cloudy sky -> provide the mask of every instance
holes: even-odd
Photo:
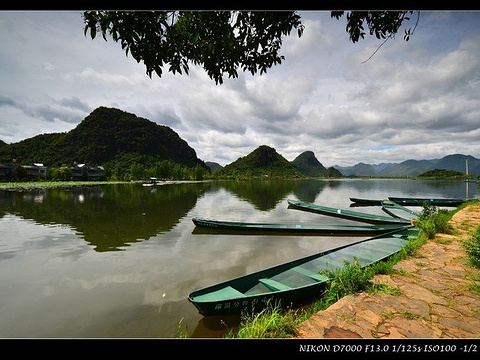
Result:
[[[306,29],[300,39],[296,34],[284,39],[282,52],[286,60],[262,75],[243,73],[236,79],[226,79],[222,85],[216,85],[200,67],[191,67],[189,75],[172,75],[165,70],[162,78],[146,76],[144,65],[125,54],[120,45],[110,39],[84,37],[82,11],[0,11],[0,139],[8,143],[14,143],[39,134],[70,131],[98,106],[115,107],[171,128],[193,148],[200,159],[225,165],[263,145],[271,146],[290,161],[304,151],[311,150],[322,164],[347,166],[359,163],[399,162],[410,159],[431,159],[457,153],[480,157],[480,11],[421,11],[418,26],[408,42],[403,40],[403,27],[395,39],[389,40],[375,53],[382,41],[372,37],[354,44],[349,39],[345,29],[345,19],[333,20],[328,11],[299,11]],[[413,20],[406,27],[415,25]]]

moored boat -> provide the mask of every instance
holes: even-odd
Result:
[[[375,235],[403,229],[412,225],[398,224],[368,225],[316,225],[292,223],[262,223],[240,222],[223,221],[197,218],[192,218],[193,223],[203,230],[195,229],[195,234],[230,233],[255,234],[288,234],[315,235],[333,236],[354,235]]]
[[[284,308],[295,307],[320,297],[330,279],[328,274],[339,270],[347,264],[357,261],[360,266],[364,267],[385,259],[398,252],[408,241],[409,230],[402,230],[389,233],[366,239],[291,261],[225,281],[193,291],[188,295],[188,299],[197,309],[202,316],[239,315],[245,312],[259,312],[270,304]]]
[[[352,202],[353,203],[360,206],[377,206],[382,205],[382,200],[374,199],[369,199],[355,198],[351,197],[350,199]]]
[[[412,206],[422,206],[426,204],[429,205],[441,206],[450,207],[456,207],[464,203],[466,200],[458,198],[419,198],[397,197],[388,197],[388,199],[396,203],[401,205]]]
[[[289,199],[288,202],[289,206],[300,210],[313,212],[329,216],[341,218],[355,221],[368,223],[373,224],[410,224],[410,220],[387,216],[383,216],[379,215],[348,210],[341,209],[303,202],[298,200],[293,200]]]
[[[419,212],[409,209],[405,207],[390,200],[383,200],[382,203],[382,210],[391,216],[398,218],[404,219],[413,220],[417,219]]]

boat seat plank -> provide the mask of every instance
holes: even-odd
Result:
[[[329,280],[329,278],[325,275],[320,274],[306,269],[299,266],[296,267],[292,269],[294,270],[319,282],[323,282]]]
[[[213,292],[197,296],[196,299],[198,301],[214,301],[220,299],[218,298],[227,299],[232,299],[241,297],[245,297],[245,295],[239,291],[230,286],[226,287]]]
[[[259,279],[259,282],[263,284],[273,291],[279,291],[291,289],[291,287],[274,280],[266,278],[261,278],[263,279]]]

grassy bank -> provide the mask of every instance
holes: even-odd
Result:
[[[319,311],[324,310],[346,295],[359,292],[396,294],[399,290],[384,284],[373,284],[370,280],[375,274],[391,274],[396,271],[392,268],[397,262],[414,254],[416,250],[422,246],[437,233],[453,233],[449,221],[454,214],[469,204],[467,203],[453,210],[446,210],[433,207],[425,207],[419,216],[417,225],[420,229],[419,235],[408,242],[401,251],[385,261],[363,268],[356,263],[346,263],[342,270],[327,274],[332,279],[319,300],[314,303],[307,309],[283,311],[278,307],[272,305],[260,313],[242,317],[240,325],[238,330],[232,330],[224,337],[233,338],[286,338],[296,335],[296,326],[305,321]],[[480,227],[479,227],[463,245],[471,261],[471,266],[480,267]],[[480,292],[480,288],[476,287],[471,290]]]
[[[35,182],[10,182],[0,183],[0,190],[27,190],[47,188],[65,188],[79,186],[90,186],[110,184],[120,184],[131,183],[127,181],[37,181]]]

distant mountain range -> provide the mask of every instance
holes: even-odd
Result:
[[[224,167],[217,163],[213,162],[205,162],[218,177],[232,177],[236,178],[247,177],[263,177],[267,176],[280,177],[342,177],[341,172],[332,167],[327,169],[319,162],[312,151],[306,151],[302,153],[290,162],[276,152],[276,150],[266,145],[262,145],[246,156],[240,158]]]
[[[337,165],[333,166],[346,176],[391,177],[415,177],[427,171],[438,169],[450,170],[465,173],[466,171],[466,163],[468,160],[468,174],[476,176],[480,175],[480,160],[470,155],[456,154],[448,155],[440,159],[420,160],[414,160],[412,159],[397,163],[366,164],[362,162],[350,167],[343,167]]]
[[[439,169],[465,173],[467,160],[469,175],[480,176],[480,160],[472,156],[459,154],[449,155],[440,159],[422,160],[409,160],[399,163],[389,163],[373,164],[359,163],[350,167],[335,166],[327,168],[320,163],[312,151],[306,151],[300,154],[291,162],[287,160],[274,149],[266,145],[262,145],[250,153],[223,167],[215,162],[205,162],[198,158],[194,149],[174,131],[170,128],[115,108],[98,107],[76,127],[67,133],[42,134],[16,143],[8,144],[0,139],[0,163],[9,163],[14,159],[21,164],[42,163],[49,167],[71,166],[76,162],[96,166],[102,165],[112,173],[119,170],[130,171],[133,165],[138,164],[146,168],[158,167],[160,162],[166,160],[191,168],[200,167],[215,174],[216,177],[234,178],[251,177],[319,177],[323,178],[348,176],[375,177],[414,177],[428,171]]]

